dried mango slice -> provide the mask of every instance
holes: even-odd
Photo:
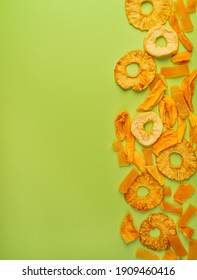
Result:
[[[169,236],[169,240],[171,245],[177,256],[182,257],[186,255],[187,255],[187,251],[186,250],[181,242],[181,241],[178,235],[173,235],[175,236]]]
[[[189,39],[185,34],[180,24],[179,23],[178,19],[175,12],[172,12],[169,18],[169,22],[171,26],[176,32],[180,41],[183,45],[188,51],[188,52],[192,52],[193,48],[192,42]]]
[[[183,226],[185,227],[178,227],[181,232],[183,233],[186,238],[191,239],[194,233],[194,229],[188,226]]]
[[[153,164],[152,149],[150,148],[143,148],[142,150],[145,160],[146,166],[152,166]]]
[[[181,215],[183,210],[182,206],[176,205],[168,202],[162,201],[160,204],[161,209],[168,212],[175,214]]]
[[[178,123],[176,132],[177,134],[177,139],[178,143],[181,143],[183,140],[185,134],[186,128],[186,124],[185,120],[183,120],[179,115],[178,117]]]
[[[159,258],[156,254],[151,252],[147,250],[142,248],[138,248],[136,252],[136,257],[141,259],[148,260],[159,260]]]
[[[141,91],[147,88],[154,78],[156,69],[156,65],[153,59],[146,51],[142,50],[135,50],[129,52],[122,57],[117,63],[115,67],[114,73],[115,79],[118,85],[124,89],[126,90],[131,89],[133,89],[137,91]],[[139,70],[136,76],[130,76],[127,71],[127,66],[133,63],[137,63],[140,69]]]
[[[124,195],[127,202],[128,203],[134,208],[141,211],[147,211],[155,207],[160,203],[163,198],[163,189],[160,185],[151,175],[147,174],[140,174],[136,179],[130,186],[128,190]],[[149,193],[144,197],[140,197],[137,192],[140,187],[145,187],[148,189]]]
[[[129,165],[129,163],[127,159],[127,155],[126,155],[124,147],[121,141],[119,140],[116,141],[112,144],[113,148],[115,151],[117,155],[119,164],[120,166],[124,166]]]
[[[179,42],[178,37],[176,33],[173,29],[166,27],[162,25],[157,25],[150,29],[147,33],[144,39],[144,47],[147,52],[151,55],[157,57],[162,57],[172,55],[176,53],[177,53]],[[166,45],[164,46],[157,46],[156,41],[159,37],[163,37],[166,41]]]
[[[192,147],[189,142],[184,139],[182,143],[179,143],[171,147],[164,150],[158,155],[156,159],[158,170],[165,176],[171,179],[179,181],[187,179],[193,175],[196,172],[197,162],[196,156],[194,151]],[[182,163],[178,166],[172,166],[170,161],[170,157],[172,153],[179,153],[182,159]]]
[[[172,195],[171,194],[171,187],[167,186],[168,187],[164,187],[163,192],[164,190],[164,197]]]
[[[177,260],[177,258],[176,254],[169,249],[169,250],[166,251],[162,259],[163,260]]]
[[[190,238],[189,243],[188,258],[186,259],[191,260],[197,260],[197,240],[193,239],[191,239]]]
[[[160,107],[160,111],[162,122],[164,122],[167,128],[172,128],[174,125],[177,119],[177,107],[176,107],[174,99],[170,97],[165,95],[162,100],[163,101],[162,105],[164,108],[163,107],[161,111],[161,104]]]
[[[194,206],[190,204],[186,210],[182,215],[178,221],[178,226],[181,227],[185,227],[189,222],[197,213],[197,208]]]
[[[140,242],[145,246],[151,249],[160,251],[168,249],[170,247],[170,243],[169,238],[174,236],[177,234],[176,230],[176,226],[173,220],[167,216],[161,213],[157,213],[159,214],[150,214],[147,219],[144,220],[141,225],[139,230],[140,238]],[[156,228],[157,228],[160,230],[160,235],[157,237],[153,237],[150,235],[150,231]]]
[[[191,113],[190,113],[189,117],[190,125],[190,141],[191,145],[195,145],[195,150],[197,150],[197,116]]]
[[[154,112],[148,112],[150,111],[143,113],[142,113],[136,116],[133,120],[131,126],[131,130],[133,134],[142,145],[147,146],[151,145],[156,142],[156,141],[160,136],[162,132],[163,125],[160,118],[158,114]],[[150,132],[147,132],[144,127],[147,122],[153,122],[153,126]]]
[[[195,13],[196,11],[197,0],[187,0],[187,4],[186,11],[189,13]]]
[[[153,27],[157,25],[161,25],[165,23],[167,20],[171,12],[172,8],[172,1],[170,0],[158,0],[160,1],[153,0],[149,0],[153,7],[151,12],[148,14],[143,14],[141,10],[141,4],[146,1],[142,0],[126,0],[126,14],[130,23],[135,27],[141,30],[148,30]]]
[[[190,17],[186,10],[184,3],[184,1],[182,0],[177,0],[178,1],[175,1],[174,5],[175,7],[175,11],[180,19],[181,22],[184,30],[185,32],[189,32],[193,31],[194,27]]]
[[[161,186],[164,185],[165,181],[163,175],[158,171],[157,167],[156,167],[152,165],[150,166],[146,166],[146,169],[151,176],[158,182]]]
[[[147,111],[152,110],[155,105],[159,103],[159,102],[162,98],[164,94],[164,93],[168,86],[167,85],[165,81],[165,80],[164,76],[159,75],[159,77],[154,87],[153,87],[145,101],[137,108],[137,111]]]
[[[126,193],[127,192],[129,188],[133,183],[136,179],[138,177],[139,173],[134,167],[127,175],[122,182],[119,187],[119,191],[123,193]]]
[[[165,67],[161,67],[160,74],[165,76],[165,78],[171,78],[178,77],[182,76],[187,75],[190,73],[189,67],[187,63],[184,64],[176,66]]]
[[[191,58],[192,53],[190,52],[180,52],[182,53],[175,54],[175,55],[171,57],[171,61],[174,63],[182,64],[185,63],[189,62]]]
[[[183,183],[184,184],[180,184],[177,189],[173,197],[175,201],[176,201],[182,204],[190,197],[194,194],[195,190],[193,186],[191,184]]]
[[[159,138],[153,145],[153,151],[155,155],[159,155],[162,151],[172,146],[174,146],[177,142],[177,136],[176,132],[172,129],[167,129],[169,130],[164,131]]]
[[[141,154],[139,152],[135,151],[134,152],[133,164],[143,173],[147,172],[146,171],[146,164],[145,160]]]
[[[180,90],[178,86],[172,86],[171,89],[172,98],[175,100],[175,104],[176,104],[179,115],[182,119],[186,119],[189,115],[190,112],[186,102],[184,98],[183,92]]]
[[[135,240],[139,237],[139,233],[138,232],[135,228],[133,222],[133,218],[131,214],[127,214],[124,219],[120,229],[120,232],[126,244],[127,244],[134,241]]]
[[[186,102],[191,112],[192,111],[193,113],[194,109],[192,102],[192,98],[194,91],[194,85],[195,79],[197,76],[197,70],[194,70],[191,74],[184,79],[182,83],[181,88],[182,91]]]

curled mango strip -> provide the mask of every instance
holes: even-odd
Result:
[[[187,251],[186,250],[181,242],[180,237],[179,239],[178,235],[173,235],[175,236],[169,236],[170,243],[175,252],[177,256],[182,257],[186,255],[187,255]]]
[[[138,248],[136,252],[136,257],[141,259],[148,260],[159,260],[159,258],[156,254],[151,252],[147,250],[142,248]]]
[[[127,214],[124,219],[122,225],[120,229],[120,232],[126,244],[127,244],[135,240],[139,237],[139,234],[135,228],[133,222],[133,218],[131,214]]]
[[[177,134],[173,129],[169,129],[165,131],[164,131],[157,141],[153,145],[153,151],[155,155],[157,155],[162,151],[170,147],[175,145],[177,142]]]
[[[144,102],[137,108],[137,111],[147,111],[152,110],[155,105],[157,105],[162,98],[164,94],[164,93],[168,86],[167,85],[165,81],[165,80],[164,76],[160,75],[154,86],[151,90],[148,96]]]
[[[178,143],[181,143],[183,140],[185,134],[186,128],[186,121],[184,120],[179,116],[178,117],[178,123],[176,132],[177,134],[177,139]]]
[[[190,112],[186,102],[184,98],[183,92],[180,90],[178,86],[172,86],[171,89],[171,93],[172,97],[174,100],[177,107],[177,108],[179,115],[182,119],[186,119],[189,115]]]
[[[182,64],[187,62],[190,61],[192,53],[190,52],[180,52],[182,53],[175,54],[175,55],[171,57],[171,61],[174,63]]]
[[[178,225],[179,227],[183,227],[187,225],[192,218],[197,214],[197,208],[190,204],[186,210],[182,215],[178,221]]]
[[[186,259],[191,260],[197,260],[197,240],[193,239],[191,239],[190,238],[189,243],[188,258]]]
[[[178,227],[179,229],[183,234],[186,238],[191,239],[194,233],[194,229],[188,226],[183,226],[185,227]]]
[[[178,66],[162,67],[160,73],[166,77],[164,78],[171,78],[178,77],[182,76],[187,75],[190,73],[188,64],[186,63],[187,64],[183,64]]]
[[[194,194],[195,190],[193,186],[190,184],[180,184],[175,193],[173,197],[175,201],[176,201],[182,204],[190,197]]]
[[[146,165],[147,166],[152,166],[153,164],[152,149],[153,148],[143,148],[142,151],[145,159]]]
[[[189,13],[195,13],[196,11],[197,0],[187,0],[187,4],[186,11]]]
[[[169,250],[166,251],[162,259],[163,260],[177,260],[177,258],[176,254],[169,249]]]
[[[191,74],[184,79],[182,83],[181,88],[182,91],[187,104],[191,112],[192,111],[193,113],[194,109],[192,102],[192,98],[194,91],[194,85],[195,79],[197,76],[197,70],[194,70]]]
[[[176,2],[175,0],[174,7],[175,5],[175,10],[182,24],[183,28],[185,32],[189,32],[193,31],[194,27],[190,17],[186,10],[184,3],[184,1],[182,0],[177,0]]]
[[[191,145],[195,145],[195,150],[197,150],[197,116],[191,113],[190,113],[189,117],[190,125],[190,139]]]
[[[133,183],[136,179],[138,177],[139,173],[134,167],[127,175],[122,182],[119,187],[119,191],[123,193],[127,193],[127,192],[129,188]]]
[[[144,158],[139,152],[135,151],[134,150],[133,164],[143,173],[147,172],[146,171],[146,163]]]
[[[181,215],[183,210],[182,206],[177,205],[163,201],[160,203],[160,205],[161,209],[168,212],[175,214]]]
[[[187,50],[188,52],[192,52],[193,47],[192,43],[185,34],[180,24],[179,23],[178,19],[175,12],[172,12],[169,18],[169,22],[171,26],[176,32],[178,36],[179,40]]]
[[[177,119],[177,107],[176,107],[174,99],[170,97],[165,95],[162,100],[164,102],[162,103],[161,103],[160,107],[159,111],[160,109],[161,119],[165,122],[163,122],[166,126],[168,128],[172,128],[174,125]],[[162,109],[161,107],[162,105]]]

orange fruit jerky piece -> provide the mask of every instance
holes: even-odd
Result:
[[[182,119],[186,119],[189,115],[190,112],[186,102],[184,98],[183,92],[180,90],[178,86],[172,86],[171,89],[172,98],[173,98],[177,107],[177,108],[179,115]]]
[[[119,140],[116,141],[112,144],[113,148],[115,151],[117,155],[119,164],[120,166],[124,166],[129,165],[129,163],[127,159],[126,153],[125,152],[124,147],[121,141]]]
[[[139,152],[135,151],[134,152],[133,164],[143,173],[147,172],[146,171],[146,166],[145,168],[146,164],[145,159],[143,157]]]
[[[188,64],[186,63],[184,64],[182,64],[177,66],[161,67],[160,73],[162,73],[160,74],[166,77],[164,78],[171,78],[178,77],[182,76],[187,75],[190,73]]]
[[[197,260],[197,240],[193,239],[191,239],[190,238],[189,243],[188,258],[186,259],[191,260]]]
[[[122,182],[119,187],[119,191],[123,193],[127,193],[127,192],[129,188],[135,180],[138,177],[139,173],[134,167],[127,175]]]
[[[187,4],[186,11],[189,13],[195,13],[196,11],[197,0],[187,0]]]
[[[171,61],[174,63],[182,64],[187,62],[191,60],[190,59],[192,54],[191,52],[180,52],[182,53],[178,53],[171,57]]]
[[[173,127],[177,119],[177,107],[176,107],[174,99],[168,96],[164,96],[162,100],[162,102],[160,106],[160,111],[162,122],[167,126],[165,127],[169,128]],[[162,105],[162,109],[161,107]]]
[[[142,248],[138,248],[136,252],[136,257],[139,258],[146,260],[159,260],[159,257],[155,254],[147,250]]]
[[[195,216],[197,212],[197,208],[194,206],[190,204],[186,210],[182,215],[178,221],[178,226],[183,227],[187,225],[191,219]]]
[[[170,250],[167,250],[164,255],[162,259],[163,260],[177,260],[177,257],[175,253]]]
[[[153,165],[152,149],[150,148],[143,148],[142,151],[145,159],[146,165],[146,166],[150,166]]]
[[[193,31],[194,27],[188,12],[187,12],[185,7],[184,2],[183,0],[176,0],[174,4],[175,8],[175,12],[176,12],[182,24],[183,28],[185,32],[189,32]]]
[[[190,113],[189,117],[190,125],[190,139],[191,145],[196,145],[195,149],[197,150],[197,116],[191,113]]]
[[[165,191],[163,193],[164,197],[172,195],[171,194],[171,187],[167,186],[168,187],[164,187],[163,191]]]
[[[164,131],[157,141],[153,144],[153,152],[157,155],[162,151],[165,149],[170,147],[176,144],[177,142],[177,135],[175,131],[171,129],[167,129],[169,130]]]
[[[192,98],[194,91],[194,87],[195,79],[197,76],[197,70],[194,70],[191,74],[184,79],[182,83],[181,88],[182,91],[186,102],[191,112],[192,111],[193,113],[194,109],[192,102]]]
[[[177,139],[178,143],[181,143],[184,137],[184,136],[186,129],[186,121],[184,120],[179,116],[178,117],[178,123],[176,132],[177,134]]]
[[[179,229],[184,235],[186,237],[189,239],[191,239],[194,233],[194,229],[188,226],[183,226],[185,227],[178,227]]]
[[[175,214],[181,215],[183,210],[182,207],[182,206],[177,205],[163,201],[160,203],[160,205],[161,209],[168,212]]]
[[[169,240],[171,245],[175,252],[177,256],[182,257],[186,255],[187,255],[187,251],[186,250],[181,242],[180,237],[179,239],[178,235],[173,235],[175,236],[170,235],[172,236],[169,236]]]
[[[126,244],[127,244],[135,240],[139,237],[139,234],[135,228],[133,222],[133,218],[131,214],[127,214],[124,219],[120,229],[120,232]]]
[[[194,194],[195,190],[193,186],[190,184],[186,184],[186,183],[184,184],[180,184],[175,193],[173,197],[175,201],[176,201],[182,204],[190,197]]]

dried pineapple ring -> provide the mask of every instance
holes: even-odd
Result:
[[[140,174],[136,179],[131,185],[128,190],[124,195],[126,201],[134,208],[144,212],[149,210],[155,207],[162,201],[163,197],[163,188],[151,175],[147,174]],[[137,193],[137,189],[141,187],[146,187],[149,191],[148,195],[144,197],[140,197]]]
[[[124,89],[133,89],[137,91],[145,90],[155,77],[156,65],[153,59],[146,51],[142,50],[135,50],[129,52],[120,59],[117,63],[115,67],[114,73],[115,79],[118,85],[122,87]],[[130,63],[137,63],[140,69],[136,76],[132,76],[128,75],[126,68]]]
[[[162,151],[161,152],[158,156],[156,160],[157,162],[157,166],[160,172],[167,177],[171,179],[179,181],[187,179],[195,173],[197,166],[197,160],[194,149],[192,147],[190,143],[184,139],[182,142],[175,145]],[[170,162],[170,156],[172,153],[176,153],[180,154],[182,158],[182,162],[180,166],[176,167],[172,166]]]
[[[165,23],[170,15],[170,14],[172,10],[172,1],[170,0],[126,0],[126,14],[130,23],[135,27],[141,30],[148,30],[153,27],[157,25],[161,25]],[[143,14],[141,10],[141,6],[143,2],[148,2],[152,4],[153,7],[151,12],[148,14]]]
[[[176,226],[173,220],[167,216],[161,213],[157,213],[159,214],[153,214],[149,215],[147,219],[143,221],[140,227],[139,233],[140,235],[140,240],[143,245],[151,249],[160,251],[166,249],[170,247],[170,243],[169,238],[171,236],[175,236],[176,234]],[[158,237],[154,237],[150,236],[150,231],[158,227],[160,231],[160,235]]]
[[[144,46],[146,51],[151,55],[157,57],[162,57],[170,55],[177,53],[178,47],[178,37],[176,33],[173,29],[165,27],[166,26],[155,26],[148,31],[147,34],[144,39]],[[156,40],[160,37],[164,37],[166,41],[166,45],[164,46],[157,46],[156,44]]]
[[[160,136],[162,132],[163,125],[161,120],[157,113],[149,111],[150,112],[145,112],[140,114],[136,117],[134,119],[132,122],[131,126],[131,130],[133,134],[142,145],[147,146],[151,145],[156,142],[156,141]],[[144,127],[145,124],[149,122],[153,122],[153,126],[151,131],[149,132],[146,131]]]

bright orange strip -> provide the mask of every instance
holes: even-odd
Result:
[[[146,260],[159,260],[159,257],[155,254],[147,250],[142,248],[138,248],[136,252],[136,257],[139,258]]]
[[[184,3],[184,1],[182,0],[177,0],[176,2],[175,0],[174,7],[175,5],[175,10],[180,19],[181,22],[184,30],[185,32],[189,32],[193,31],[194,27],[190,17],[186,10]]]
[[[175,54],[175,55],[171,57],[171,61],[174,63],[182,64],[188,62],[190,60],[192,53],[190,52],[180,52],[182,53]]]
[[[187,251],[185,249],[178,236],[179,235],[174,235],[176,236],[169,236],[169,240],[171,245],[175,252],[177,256],[182,257],[186,255],[187,255]]]
[[[189,241],[189,245],[188,258],[186,259],[191,260],[197,260],[197,240],[193,239],[190,239]]]
[[[178,221],[178,226],[182,227],[186,226],[189,222],[197,213],[197,208],[190,204],[186,210],[182,215]]]
[[[119,187],[119,191],[123,193],[126,193],[129,188],[131,185],[135,180],[139,174],[139,172],[137,170],[133,168],[128,174],[122,182]]]
[[[187,75],[190,73],[188,64],[186,64],[188,63],[177,66],[166,67],[162,67],[160,72],[161,74],[162,75],[166,77],[164,78],[171,78],[178,77],[182,76]]]

